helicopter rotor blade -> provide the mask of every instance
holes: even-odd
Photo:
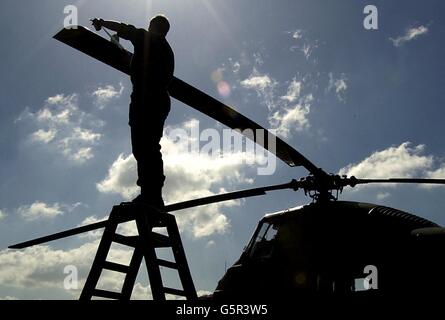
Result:
[[[197,110],[231,128],[239,130],[245,136],[275,155],[291,167],[302,166],[315,176],[326,176],[327,174],[315,165],[295,149],[263,127],[221,102],[178,78],[174,77],[168,89],[171,96]],[[120,48],[111,42],[82,26],[77,26],[77,28],[63,29],[54,36],[54,38],[126,74],[130,74],[130,63],[132,54],[126,50]]]
[[[281,184],[238,191],[215,195],[203,198],[195,199],[174,204],[165,206],[165,211],[174,211],[215,203],[231,200],[256,196],[265,195],[267,191],[279,190],[284,189],[291,189],[295,190],[295,191],[299,189],[298,182],[295,180],[293,180],[288,183]]]
[[[78,234],[87,232],[99,229],[105,227],[107,223],[107,220],[102,221],[87,225],[67,230],[46,236],[34,239],[20,243],[9,246],[8,248],[13,249],[21,249],[40,244],[64,238]]]
[[[382,183],[382,184],[389,183],[393,183],[416,184],[445,184],[445,179],[435,179],[413,178],[401,178],[379,179],[358,179],[354,177],[348,178],[348,180],[351,183],[347,185],[354,186],[359,184]]]
[[[232,192],[196,199],[190,200],[169,205],[166,205],[164,209],[167,212],[175,211],[204,205],[254,196],[265,195],[267,191],[286,189],[298,190],[299,186],[299,181],[293,180],[287,183],[268,186]],[[108,220],[104,220],[99,222],[67,230],[50,235],[34,239],[9,246],[10,249],[21,249],[32,246],[48,242],[83,233],[103,228],[107,225]]]
[[[295,149],[265,128],[248,118],[221,102],[183,81],[179,79],[175,78],[170,85],[169,90],[171,96],[184,103],[227,126],[232,129],[238,130],[242,134],[275,155],[291,167],[302,166],[315,176],[319,174],[321,170]]]

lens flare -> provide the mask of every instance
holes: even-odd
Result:
[[[217,90],[220,96],[224,97],[225,98],[229,97],[231,93],[231,89],[229,84],[225,81],[219,81],[217,84]]]
[[[223,69],[221,68],[217,68],[219,69],[214,70],[211,75],[211,79],[216,83],[223,80]]]

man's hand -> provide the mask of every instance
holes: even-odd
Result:
[[[102,21],[103,21],[102,19],[94,18],[90,20],[96,31],[100,31],[102,27]]]
[[[107,28],[106,29],[118,32],[120,31],[122,24],[119,22],[109,20],[105,20],[97,18],[94,18],[90,20],[95,28],[97,32],[103,28]]]

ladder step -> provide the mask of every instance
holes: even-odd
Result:
[[[138,245],[139,241],[139,237],[137,236],[125,236],[117,233],[113,235],[113,242],[114,242],[131,247],[135,247]]]
[[[167,267],[173,269],[178,269],[178,264],[175,262],[168,261],[163,259],[156,259],[157,263],[161,266]]]
[[[166,287],[164,287],[163,290],[165,293],[179,296],[184,296],[184,297],[188,295],[185,292],[185,291],[177,289],[170,288]]]
[[[105,261],[103,265],[103,268],[114,271],[124,273],[128,273],[130,268],[129,266],[116,263],[107,261]]]
[[[170,237],[169,237],[165,235],[154,232],[151,233],[154,248],[155,247],[160,247],[158,248],[165,247],[171,247],[172,245]]]
[[[119,300],[122,298],[122,294],[117,292],[108,291],[99,289],[94,289],[93,292],[92,296],[101,297],[110,299]]]

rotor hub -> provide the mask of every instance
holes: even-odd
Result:
[[[345,175],[341,176],[336,174],[327,174],[320,170],[319,174],[315,175],[312,174],[306,177],[302,178],[298,181],[299,188],[304,190],[305,194],[312,198],[315,201],[334,201],[338,199],[338,195],[342,193],[344,187],[349,186],[353,187],[357,184],[357,180],[354,176],[348,177]]]

